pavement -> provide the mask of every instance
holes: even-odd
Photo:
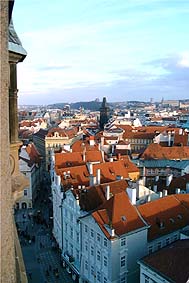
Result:
[[[62,267],[61,262],[61,257],[59,252],[55,247],[56,243],[52,235],[52,229],[49,224],[49,203],[47,199],[43,197],[39,198],[33,209],[17,210],[15,213],[15,219],[19,236],[28,279],[28,283],[72,283],[74,282],[71,277],[71,275],[67,273],[66,269]],[[36,212],[40,210],[40,214],[45,221],[45,223],[37,223],[35,216]]]

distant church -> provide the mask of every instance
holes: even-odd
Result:
[[[104,129],[104,125],[108,122],[110,115],[110,109],[107,105],[106,99],[104,96],[103,100],[100,110],[100,129],[104,130],[102,129]]]

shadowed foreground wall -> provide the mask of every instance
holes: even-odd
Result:
[[[1,113],[0,118],[0,248],[0,278],[2,283],[16,282],[15,259],[14,232],[13,234],[13,221],[12,210],[13,204],[11,184],[11,178],[9,157],[10,152],[9,145],[9,115],[8,111],[9,99],[9,80],[8,51],[8,1],[4,1],[0,0],[0,109]]]

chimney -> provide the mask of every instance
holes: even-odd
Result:
[[[163,195],[164,197],[167,196],[167,190],[165,188],[163,191]]]
[[[167,188],[170,184],[173,178],[173,174],[169,174],[171,175],[166,176],[166,186]]]
[[[159,198],[162,198],[162,194],[163,196],[162,192],[159,192]]]
[[[186,193],[189,193],[189,182],[187,182],[186,185]]]
[[[124,177],[120,175],[116,175],[116,180],[122,180],[123,178]]]
[[[115,229],[111,229],[111,237],[115,237]]]
[[[97,169],[96,173],[97,171],[96,176],[96,182],[98,186],[100,183],[101,173],[100,169]]]
[[[129,186],[126,190],[130,200],[133,205],[136,205],[136,188],[129,188]]]
[[[111,158],[110,156],[109,161],[109,162],[113,162],[114,161],[112,156]]]
[[[84,147],[83,152],[83,162],[86,162],[86,147]]]
[[[106,200],[109,200],[110,198],[110,186],[108,184],[106,187]]]
[[[176,190],[176,194],[180,194],[180,188],[176,188],[175,192]]]
[[[102,157],[102,161],[105,162],[104,157],[104,152],[105,151],[101,150]]]
[[[76,203],[79,207],[79,195],[76,195]]]
[[[179,135],[182,135],[183,133],[183,129],[181,127],[179,130]]]
[[[60,186],[61,182],[61,178],[58,174],[56,177],[56,185],[59,186]]]
[[[93,173],[93,164],[90,162],[88,162],[88,166],[89,174],[92,175]]]
[[[154,192],[157,193],[157,184],[154,184],[153,189]]]
[[[151,194],[147,195],[146,199],[148,203],[149,202],[151,201],[151,195],[149,195]]]
[[[90,136],[89,138],[89,142],[90,146],[94,146],[95,145],[94,136]]]
[[[101,140],[101,146],[105,145],[104,144],[104,137],[102,135]]]
[[[99,152],[101,149],[101,144],[99,142],[98,147]]]
[[[89,186],[94,186],[94,176],[90,174],[89,179]]]
[[[168,134],[168,145],[170,148],[171,144],[171,131],[169,131]]]
[[[121,160],[121,155],[122,154],[118,153],[117,158],[119,160]]]
[[[159,175],[155,176],[155,181],[156,183],[159,179]]]

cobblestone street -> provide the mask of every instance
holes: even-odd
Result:
[[[49,223],[49,214],[48,201],[38,201],[34,209],[22,210],[17,210],[15,213],[15,218],[24,259],[28,279],[28,283],[68,283],[72,283],[74,282],[71,277],[63,267],[62,268],[60,254],[55,247],[56,244],[52,236],[51,229],[46,223]],[[39,223],[35,220],[34,215],[37,210],[39,211],[39,206],[41,214],[46,221],[45,223]]]

